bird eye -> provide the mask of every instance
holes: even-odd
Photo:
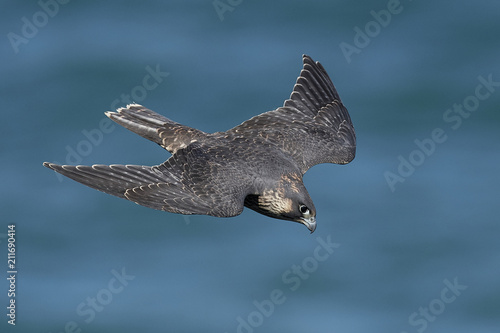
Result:
[[[304,215],[309,215],[310,213],[310,211],[307,206],[303,205],[299,205],[299,211]]]

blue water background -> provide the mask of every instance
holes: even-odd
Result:
[[[0,258],[1,276],[7,276],[7,225],[16,224],[17,265],[16,326],[7,325],[8,280],[0,282],[0,332],[336,332],[498,332],[500,325],[500,239],[499,202],[500,86],[480,87],[484,80],[500,81],[500,3],[496,1],[358,1],[221,1],[231,6],[220,17],[211,0],[199,1],[71,1],[46,14],[38,1],[10,1],[2,3],[0,56],[1,139],[1,190]],[[59,177],[41,165],[43,161],[86,164],[160,164],[170,155],[161,148],[118,126],[102,128],[103,112],[125,104],[120,95],[134,93],[136,101],[178,122],[209,132],[223,131],[257,114],[281,106],[290,93],[299,71],[303,52],[323,63],[350,112],[357,134],[357,157],[350,165],[320,165],[310,169],[303,179],[317,209],[318,227],[312,236],[299,224],[270,219],[247,209],[236,218],[189,217],[151,210]],[[165,72],[154,89],[142,89],[148,68]],[[460,116],[447,110],[465,102],[472,111]],[[398,171],[401,158],[418,163],[414,169]],[[391,187],[385,177],[390,173],[402,177]],[[427,154],[420,152],[415,139],[428,143]],[[37,31],[23,29],[23,24],[37,21]],[[329,251],[319,247],[322,241],[336,243]],[[125,272],[128,279],[120,284],[114,275]],[[347,57],[340,45],[356,47]],[[436,129],[441,143],[429,144]],[[355,35],[368,28],[369,40]],[[84,133],[95,133],[93,144]],[[95,309],[88,304],[96,298]]]

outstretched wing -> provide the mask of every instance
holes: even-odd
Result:
[[[162,165],[165,173],[173,174],[178,179],[177,183],[164,182],[142,185],[126,191],[125,196],[130,200],[145,206],[175,213],[188,214],[200,214],[221,217],[229,217],[238,215],[243,211],[245,198],[252,190],[252,180],[250,175],[245,172],[244,165],[237,159],[233,158],[233,151],[226,147],[220,146],[211,146],[195,142],[185,148],[179,150]]]
[[[319,62],[314,62],[309,56],[303,55],[303,68],[297,80],[290,98],[286,100],[283,107],[258,115],[227,131],[229,135],[246,137],[259,136],[279,147],[284,151],[292,156],[303,173],[313,166],[320,163],[330,163],[345,164],[351,162],[355,155],[356,145],[355,131],[349,115],[327,73]]]
[[[132,165],[104,165],[82,166],[59,165],[45,162],[44,166],[85,185],[103,192],[127,199],[141,205],[155,209],[184,214],[198,214],[225,217],[239,215],[244,207],[244,200],[251,187],[251,182],[241,169],[230,164],[229,151],[222,151],[216,152],[196,142],[183,149],[179,150],[161,165],[151,167]]]

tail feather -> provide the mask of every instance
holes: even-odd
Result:
[[[205,137],[207,134],[199,130],[186,126],[182,125],[140,105],[136,104],[131,104],[124,108],[120,108],[115,112],[106,112],[105,114],[111,119],[122,126],[143,137],[158,144],[173,154],[179,149],[184,148],[191,143],[198,140],[201,137]]]

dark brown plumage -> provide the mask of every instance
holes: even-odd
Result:
[[[302,176],[311,166],[321,163],[347,164],[354,158],[356,146],[355,132],[350,117],[328,75],[321,65],[304,54],[303,67],[290,98],[280,108],[256,116],[225,132],[207,133],[179,124],[140,105],[132,104],[113,112],[106,112],[107,116],[120,125],[160,145],[173,155],[159,166],[115,165],[71,166],[44,162],[45,166],[90,187],[134,202],[147,207],[182,214],[202,214],[220,217],[228,217],[240,214],[245,206],[267,216],[304,223],[312,233],[316,226],[314,205],[302,181]]]

